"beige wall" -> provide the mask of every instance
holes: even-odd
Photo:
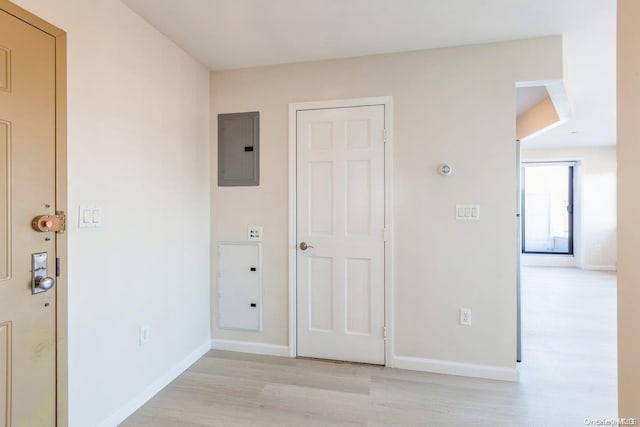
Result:
[[[619,208],[618,213],[619,235],[618,254],[618,343],[619,411],[621,417],[634,417],[640,420],[640,322],[638,318],[640,299],[640,227],[637,222],[640,217],[640,199],[638,198],[640,181],[640,146],[639,142],[640,128],[640,38],[640,3],[636,0],[618,0],[618,188]]]
[[[578,177],[575,190],[576,194],[575,227],[575,253],[578,267],[588,269],[601,269],[612,270],[616,268],[617,258],[616,242],[617,222],[616,214],[617,210],[616,187],[616,147],[595,147],[552,149],[522,149],[522,161],[538,161],[579,160],[579,165],[576,170]],[[535,141],[531,141],[530,145],[535,145]]]
[[[131,410],[176,366],[210,340],[209,305],[209,93],[209,72],[117,0],[17,0],[19,4],[68,32],[68,113],[69,231],[69,413],[71,426],[114,425]],[[79,204],[102,206],[104,229],[77,229]],[[140,325],[150,325],[151,341],[144,346],[138,345]]]
[[[562,42],[560,37],[346,59],[217,72],[211,73],[211,135],[217,135],[217,114],[245,111],[261,111],[261,186],[256,188],[217,188],[216,137],[212,137],[212,241],[245,241],[247,225],[264,225],[263,261],[264,329],[262,333],[220,330],[213,315],[213,338],[288,345],[288,266],[287,262],[288,202],[288,103],[293,102],[391,95],[394,99],[394,172],[393,181],[395,220],[395,351],[397,355],[513,368],[515,364],[515,262],[516,258],[515,185],[515,82],[562,78]],[[482,221],[454,221],[455,203],[480,203]],[[459,307],[472,308],[474,323],[471,328],[458,325]],[[454,173],[448,179],[437,174],[436,166],[445,161],[453,165]],[[216,307],[215,280],[212,295],[214,312]],[[214,253],[212,278],[217,264]]]

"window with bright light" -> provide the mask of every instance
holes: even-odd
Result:
[[[522,217],[523,253],[558,254],[573,254],[573,178],[574,164],[527,163],[523,165],[522,176],[523,193],[522,198]]]

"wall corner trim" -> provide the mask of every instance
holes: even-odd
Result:
[[[211,339],[211,349],[254,354],[287,357],[289,357],[289,346],[281,345],[253,342],[232,340],[216,339]]]
[[[472,364],[457,362],[394,355],[392,360],[391,367],[395,368],[442,374],[479,378],[515,382],[519,382],[520,378],[520,372],[516,367],[512,368],[508,368],[488,365]]]
[[[194,363],[207,353],[211,348],[211,342],[208,340],[199,346],[191,353],[172,367],[163,375],[159,377],[139,394],[135,396],[107,418],[98,424],[98,427],[113,427],[117,426],[141,407],[176,378],[190,367]]]

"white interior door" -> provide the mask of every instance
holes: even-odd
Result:
[[[385,206],[384,173],[385,169],[384,146],[385,113],[383,105],[297,111],[297,351],[299,356],[379,364],[385,363],[384,326],[384,246]]]

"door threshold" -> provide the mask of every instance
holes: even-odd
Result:
[[[384,367],[386,365],[382,364],[378,364],[362,362],[347,361],[330,359],[315,358],[311,357],[300,356],[296,356],[295,359],[298,360],[316,361],[321,362],[327,362],[337,364],[345,364],[359,366]]]

